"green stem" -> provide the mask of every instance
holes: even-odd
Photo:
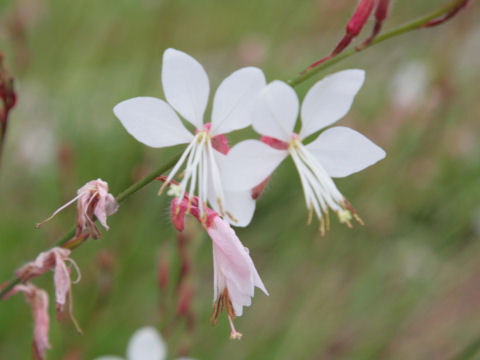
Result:
[[[121,203],[129,197],[147,185],[152,182],[159,176],[164,173],[175,165],[175,163],[180,159],[181,153],[174,156],[163,165],[159,168],[152,172],[144,178],[135,183],[117,195],[116,198],[117,202]],[[75,226],[71,230],[66,233],[58,240],[54,243],[53,247],[66,245],[65,244],[69,241],[75,236],[76,228]],[[20,278],[14,277],[3,288],[0,292],[0,301],[5,294],[13,288],[13,287],[21,282]]]
[[[353,48],[337,55],[321,64],[300,74],[292,79],[286,81],[292,86],[296,86],[322,71],[355,54],[356,53],[373,46],[386,40],[414,30],[420,29],[427,23],[432,20],[444,15],[458,6],[466,0],[456,0],[424,16],[393,29],[380,35],[369,44],[360,49]]]
[[[2,115],[6,112],[3,109],[4,113],[0,114],[1,118],[0,119],[0,171],[1,173],[1,168],[5,143],[6,138],[7,126],[7,115]]]

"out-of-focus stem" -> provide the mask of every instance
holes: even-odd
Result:
[[[2,160],[3,156],[3,152],[5,141],[7,129],[7,118],[3,119],[4,116],[0,114],[2,118],[0,118],[0,170],[1,172]]]
[[[386,40],[403,34],[415,30],[423,28],[425,24],[450,12],[461,5],[466,0],[455,0],[432,12],[424,16],[393,29],[380,35],[368,44],[361,48],[357,49],[353,48],[343,52],[335,56],[315,67],[308,70],[289,80],[288,83],[292,86],[296,86],[300,84],[318,73],[359,52],[371,47]]]
[[[181,153],[174,156],[163,165],[148,175],[137,182],[133,184],[123,191],[116,196],[117,202],[121,203],[129,197],[147,185],[152,182],[159,176],[168,170],[175,165],[175,163],[180,159]],[[63,246],[69,242],[75,236],[76,228],[74,226],[71,230],[66,233],[59,239],[54,243],[52,247],[59,246]],[[13,288],[13,287],[21,282],[21,280],[14,276],[0,291],[0,301],[5,294]],[[75,248],[83,243],[83,241],[75,245],[74,248]]]

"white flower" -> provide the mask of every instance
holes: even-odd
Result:
[[[128,132],[139,141],[149,146],[158,148],[187,143],[187,147],[180,159],[171,171],[165,185],[178,173],[182,165],[186,164],[181,183],[181,190],[177,197],[181,200],[186,191],[192,196],[197,195],[204,206],[207,202],[223,216],[227,215],[229,219],[234,225],[245,226],[250,222],[254,209],[254,201],[248,197],[247,191],[228,193],[224,190],[220,179],[221,165],[229,148],[223,134],[249,126],[251,122],[250,112],[254,99],[266,84],[263,73],[259,68],[249,67],[239,69],[222,81],[214,96],[211,121],[204,124],[204,115],[209,96],[209,79],[203,67],[193,57],[174,49],[167,49],[163,56],[162,81],[165,97],[168,102],[152,97],[138,97],[124,101],[115,106],[114,112]],[[195,135],[188,131],[175,111],[196,128]]]
[[[225,187],[230,190],[241,191],[252,188],[264,181],[285,158],[290,155],[298,171],[303,188],[306,204],[309,210],[309,222],[314,211],[320,222],[320,229],[322,233],[328,228],[328,214],[330,209],[336,212],[340,221],[350,226],[352,217],[361,222],[352,207],[336,187],[331,177],[344,177],[368,167],[386,156],[384,151],[358,132],[346,127],[333,127],[324,131],[313,141],[307,145],[302,144],[302,140],[342,118],[348,111],[356,94],[364,82],[364,70],[345,70],[326,77],[314,85],[307,93],[301,108],[302,126],[299,135],[293,132],[299,109],[299,102],[295,91],[288,85],[280,81],[271,82],[259,95],[252,109],[252,123],[254,130],[263,135],[262,141],[248,140],[240,143],[232,148],[225,163],[224,174]]]
[[[129,341],[127,349],[127,356],[126,360],[165,360],[167,357],[167,347],[165,341],[154,327],[144,327],[137,330],[132,336]],[[124,358],[116,356],[112,356],[102,356],[95,359],[96,360],[124,360]],[[176,360],[194,360],[192,359],[183,357]]]

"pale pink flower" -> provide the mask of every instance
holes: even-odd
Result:
[[[242,336],[235,328],[233,322],[236,317],[242,315],[244,306],[250,306],[255,287],[259,288],[267,295],[269,295],[256,269],[247,249],[241,242],[228,222],[224,220],[214,211],[207,208],[205,212],[201,214],[198,207],[199,203],[198,198],[185,196],[181,203],[175,198],[172,203],[171,212],[173,224],[181,232],[184,226],[184,216],[188,212],[195,216],[199,222],[203,224],[212,240],[214,268],[214,310],[211,320],[215,325],[221,312],[225,309],[230,322],[232,339],[238,339]]]
[[[228,148],[224,134],[247,127],[251,124],[250,112],[255,97],[266,85],[264,74],[260,69],[253,67],[245,67],[234,72],[222,81],[214,95],[210,121],[204,118],[209,99],[210,87],[207,73],[198,61],[186,53],[170,48],[163,53],[162,83],[166,101],[152,97],[137,97],[123,101],[114,107],[114,112],[128,132],[137,140],[150,147],[161,148],[181,144],[188,144],[179,160],[169,173],[167,183],[184,169],[182,179],[174,196],[181,200],[188,190],[191,196],[197,195],[201,203],[206,206],[207,202],[219,213],[236,226],[247,226],[252,217],[254,208],[254,202],[249,195],[249,191],[237,192],[225,191],[222,182],[222,168]],[[191,132],[183,125],[181,117],[195,127],[195,133]],[[203,205],[199,210],[203,215]]]
[[[78,200],[77,205],[77,228],[76,237],[80,236],[85,231],[90,236],[95,239],[101,237],[101,233],[95,223],[95,218],[99,221],[106,230],[110,230],[107,224],[107,217],[115,213],[118,209],[118,204],[113,196],[109,192],[108,183],[100,179],[96,179],[88,182],[77,191],[77,196],[54,212],[49,218],[36,225],[37,228],[44,223],[48,221],[61,211],[73,203]]]
[[[42,289],[36,288],[31,282],[24,285],[17,285],[4,296],[3,300],[19,292],[23,292],[26,299],[31,306],[34,323],[33,344],[33,355],[35,360],[42,360],[45,356],[46,350],[51,348],[48,337],[49,327],[50,324],[48,312],[48,294]]]
[[[77,271],[78,277],[74,282],[75,283],[80,280],[80,274],[77,264],[69,257],[71,252],[69,249],[55,247],[47,251],[40,253],[35,260],[26,264],[16,271],[16,276],[25,282],[34,277],[39,276],[49,270],[54,270],[54,277],[55,293],[57,313],[59,315],[64,311],[67,298],[71,290],[70,268],[67,264],[69,263],[73,265]],[[73,318],[71,319],[75,322]],[[71,316],[71,308],[70,311]]]

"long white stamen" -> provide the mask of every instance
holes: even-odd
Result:
[[[324,232],[325,224],[328,229],[328,214],[330,208],[337,213],[340,221],[345,223],[350,227],[351,212],[346,208],[344,196],[338,190],[333,181],[325,170],[318,161],[299,140],[295,137],[290,144],[289,149],[290,154],[298,171],[301,183],[304,190],[304,195],[307,207],[309,208],[311,215],[312,207],[321,223],[321,231]],[[324,214],[327,218],[323,219]]]
[[[187,162],[187,164],[181,184],[182,192],[179,199],[183,199],[189,180],[191,185],[195,186],[196,178],[196,173],[197,167],[201,157],[201,152],[202,148],[203,138],[202,138],[200,143],[196,143],[193,150],[192,149],[191,155]],[[191,192],[189,199],[189,201],[192,194]]]
[[[200,205],[200,216],[203,217],[203,215],[206,205],[208,198],[208,171],[207,150],[205,149],[206,150],[202,152],[201,169],[201,174],[199,178],[200,184],[199,183],[200,202],[199,207]]]
[[[189,144],[177,163],[176,163],[174,167],[169,174],[166,180],[162,186],[159,191],[159,195],[161,193],[165,187],[169,185],[170,182],[176,174],[181,166],[185,161],[186,157],[190,154],[190,151],[194,145],[197,137],[195,135],[195,137],[191,143]]]
[[[224,202],[224,197],[223,190],[222,186],[220,182],[220,177],[219,170],[216,163],[213,152],[213,148],[210,141],[208,141],[208,154],[210,159],[210,163],[212,179],[215,194],[217,195],[216,201],[217,201],[221,215],[224,216],[224,208],[223,210]]]

